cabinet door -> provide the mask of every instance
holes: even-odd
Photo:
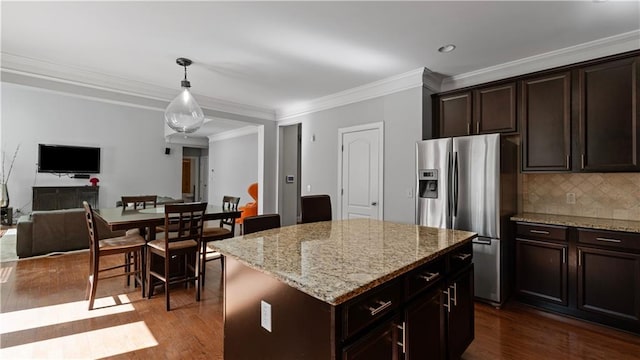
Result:
[[[470,135],[471,133],[471,118],[472,114],[471,101],[471,91],[443,96],[439,98],[439,131],[440,137],[448,137]]]
[[[636,322],[640,321],[640,255],[636,254],[582,247],[578,247],[578,308],[621,320]]]
[[[405,312],[405,360],[436,359],[445,359],[444,344],[444,315],[442,303],[442,292],[439,286],[437,289],[417,298],[407,308]]]
[[[567,263],[567,246],[560,244],[516,238],[516,292],[520,295],[539,300],[563,305],[567,305],[567,272],[568,268]]]
[[[466,270],[462,271],[457,277],[453,278],[448,289],[448,299],[445,292],[445,299],[448,303],[447,320],[447,347],[448,359],[459,359],[464,352],[474,339],[474,324],[473,279],[474,275],[473,270],[473,264]]]
[[[78,195],[77,197],[78,207],[82,207],[82,201],[86,201],[95,209],[99,208],[98,197],[98,189],[97,185],[96,187],[90,187],[82,188],[78,189]]]
[[[474,119],[475,127],[472,131],[479,134],[502,132],[512,132],[516,131],[516,87],[515,83],[509,83],[496,86],[482,88],[474,91]]]
[[[580,169],[587,171],[640,171],[640,150],[638,142],[640,138],[640,130],[638,126],[638,119],[640,112],[638,106],[640,95],[638,91],[640,64],[640,58],[634,57],[586,67],[578,70],[577,85],[579,97],[575,103],[578,105],[574,115],[578,117],[579,129],[580,153]]]
[[[570,72],[561,73],[522,81],[521,108],[520,112],[522,129],[523,157],[522,163],[523,171],[567,171],[571,169],[570,163],[571,139],[570,133],[571,129],[570,124]]]
[[[398,318],[392,318],[370,332],[357,342],[343,350],[342,356],[342,360],[396,360],[400,359],[402,352],[400,322]]]
[[[56,188],[43,188],[33,187],[33,201],[32,210],[54,210],[58,209],[58,203],[57,199],[58,197]]]

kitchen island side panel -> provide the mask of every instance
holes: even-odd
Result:
[[[224,356],[225,360],[249,359],[336,359],[332,331],[335,327],[334,307],[300,291],[270,276],[246,266],[237,260],[227,256],[224,263]],[[261,310],[263,301],[270,305],[271,319],[271,333],[261,326]]]

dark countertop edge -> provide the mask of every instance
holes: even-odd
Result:
[[[470,242],[477,237],[477,233],[468,238],[439,251],[433,253],[425,257],[380,277],[369,282],[357,288],[347,292],[333,299],[325,299],[314,293],[301,289],[305,287],[295,281],[280,274],[268,271],[260,267],[256,266],[233,254],[226,253],[225,251],[217,248],[212,244],[213,247],[224,256],[229,256],[250,268],[256,270],[273,277],[282,282],[304,293],[330,305],[337,306],[342,304],[382,284],[395,279],[405,274],[438,257],[448,253]]]
[[[640,221],[596,218],[567,215],[532,213],[520,213],[511,217],[510,220],[514,221],[555,225],[576,227],[602,230],[640,233]]]

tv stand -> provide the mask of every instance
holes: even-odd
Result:
[[[54,210],[76,208],[83,208],[82,202],[86,201],[94,208],[98,208],[99,200],[99,186],[61,186],[57,187],[47,186],[45,187],[33,187],[33,195],[32,210]]]

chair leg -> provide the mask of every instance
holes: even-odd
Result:
[[[138,252],[140,258],[139,271],[137,274],[140,280],[141,286],[141,290],[142,298],[146,297],[145,296],[145,273],[144,269],[146,268],[145,260],[145,256],[144,252],[145,248],[141,247]]]
[[[128,273],[132,270],[130,269],[131,257],[131,253],[125,253],[124,256],[125,266],[124,271]],[[125,285],[128,287],[130,286],[130,275],[126,275]]]
[[[164,284],[165,288],[166,307],[166,311],[170,311],[170,305],[169,284],[169,264],[170,254],[167,250],[165,253],[165,263],[164,270],[165,280]]]
[[[148,287],[147,294],[148,299],[152,299],[151,298],[153,294],[154,286],[153,277],[151,274],[150,270],[151,270],[152,257],[151,251],[149,247],[147,247],[146,252],[146,274]]]
[[[194,269],[194,276],[196,276],[196,301],[200,301],[202,281],[202,277],[200,276],[201,260],[201,255],[198,250],[197,252],[196,250]]]
[[[201,281],[203,287],[205,284],[206,264],[207,262],[206,258],[207,250],[207,243],[206,241],[202,241],[201,253],[200,256],[201,260],[200,269],[200,274],[202,278]]]
[[[90,285],[91,291],[90,289],[89,299],[88,310],[92,310],[94,305],[95,298],[98,280],[99,258],[92,262],[93,264],[92,273],[89,278]]]

